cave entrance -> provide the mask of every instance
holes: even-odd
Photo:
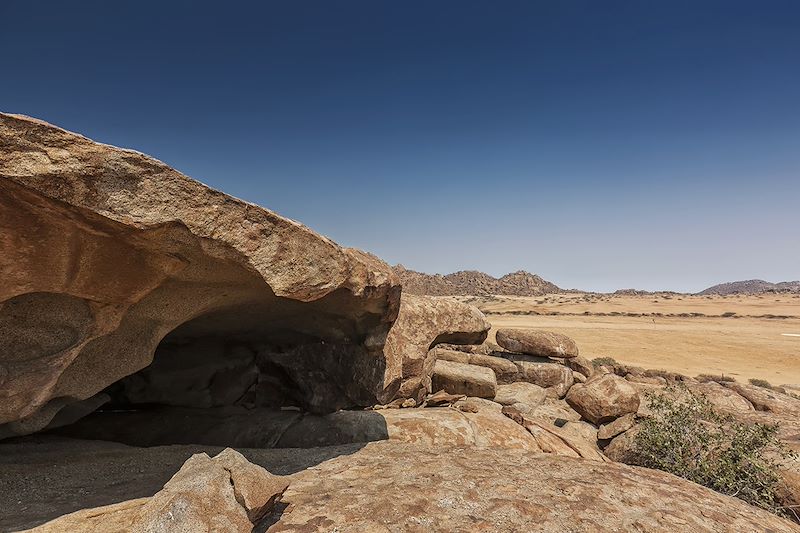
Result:
[[[54,431],[73,437],[115,441],[137,446],[180,444],[198,444],[260,448],[281,447],[281,440],[288,431],[309,418],[343,409],[361,408],[375,403],[375,384],[379,383],[383,371],[382,360],[364,346],[364,333],[375,327],[378,315],[363,314],[357,322],[341,316],[349,302],[347,294],[333,293],[318,301],[306,303],[275,298],[215,310],[186,322],[165,336],[157,347],[150,365],[110,385],[99,396],[103,404],[90,415]]]

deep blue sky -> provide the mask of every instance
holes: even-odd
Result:
[[[3,0],[0,4],[0,110],[32,115],[104,142],[145,152],[208,184],[301,221],[342,244],[370,250],[389,262],[432,273],[476,268],[497,275],[525,268],[566,287],[605,290],[627,287],[696,291],[717,282],[758,277],[774,281],[800,278],[800,1],[500,1],[434,1],[136,2]]]

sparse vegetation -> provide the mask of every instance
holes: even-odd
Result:
[[[598,357],[592,360],[593,367],[608,366],[614,366],[618,365],[617,361],[611,357],[607,357]]]
[[[737,421],[731,416],[718,413],[704,395],[693,393],[684,387],[668,387],[665,392],[646,395],[653,415],[642,422],[636,435],[630,461],[640,466],[662,470],[705,486],[724,494],[737,497],[751,504],[785,516],[793,513],[779,504],[778,496],[781,480],[778,469],[780,463],[794,456],[777,438],[778,425],[748,424]]]
[[[774,388],[773,387],[769,381],[763,379],[753,378],[752,378],[748,380],[750,384],[756,386],[772,390]]]
[[[726,375],[701,374],[695,377],[697,380],[704,383],[709,382],[715,382],[719,383],[728,382],[734,382],[736,381],[734,377]]]

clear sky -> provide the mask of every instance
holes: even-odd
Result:
[[[776,281],[800,278],[800,2],[794,1],[437,1],[339,0],[264,2],[137,1],[119,2],[1,0],[0,11],[0,110],[32,115],[107,143],[143,151],[210,185],[300,221],[341,243],[374,252],[386,261],[433,273],[475,268],[496,275],[524,268],[566,287],[600,290],[628,287],[695,291],[717,282],[754,278]]]

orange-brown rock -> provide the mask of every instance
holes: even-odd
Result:
[[[288,505],[269,533],[341,531],[381,532],[480,531],[534,531],[547,533],[617,531],[660,532],[691,531],[697,533],[741,532],[784,533],[800,531],[795,524],[738,500],[662,472],[613,463],[498,448],[429,447],[391,443],[372,443],[354,454],[333,459],[296,475],[281,501]]]
[[[491,326],[477,308],[450,298],[442,298],[412,295],[403,293],[398,316],[387,336],[385,351],[388,367],[402,369],[401,386],[395,397],[415,399],[419,405],[426,395],[431,392],[431,377],[436,356],[430,350],[439,343],[462,344],[479,344],[484,341]]]
[[[153,496],[68,514],[29,531],[40,533],[121,533],[125,532],[160,533],[179,533],[193,531],[217,531],[250,533],[257,522],[272,510],[274,503],[288,487],[288,478],[274,476],[261,467],[250,463],[236,451],[227,449],[212,459],[204,453],[194,455],[186,461],[179,471]]]
[[[44,428],[59,411],[95,395],[111,384],[149,365],[160,342],[164,350],[182,343],[222,337],[231,342],[263,343],[285,355],[267,362],[289,374],[300,389],[291,392],[310,409],[319,411],[385,402],[395,395],[403,374],[400,361],[390,357],[399,347],[384,352],[385,337],[397,314],[400,289],[390,267],[369,254],[341,247],[300,224],[260,207],[220,193],[141,153],[101,144],[31,118],[0,113],[0,309],[0,436],[27,433]]]
[[[570,358],[577,357],[579,354],[577,345],[571,338],[559,333],[541,330],[500,328],[496,333],[497,343],[503,348],[511,352],[520,353],[541,357]]]
[[[432,388],[436,390],[443,390],[452,394],[462,394],[475,397],[493,399],[497,389],[497,383],[495,375],[492,369],[474,365],[443,360],[439,360],[435,362],[432,378]]]
[[[505,358],[486,354],[466,352],[439,348],[438,347],[433,350],[433,355],[437,360],[439,359],[480,366],[492,369],[494,371],[498,385],[512,383],[518,380],[519,375],[519,371],[516,365],[511,361]]]
[[[640,399],[637,390],[626,380],[613,374],[596,375],[582,384],[576,384],[569,391],[565,399],[569,405],[585,419],[595,424],[603,424],[621,416],[631,413],[636,413],[640,404]]]
[[[574,382],[573,372],[569,367],[555,362],[550,359],[522,354],[517,354],[501,352],[504,357],[510,360],[517,366],[518,372],[516,380],[532,383],[548,390],[554,396],[561,398],[565,396]]]

